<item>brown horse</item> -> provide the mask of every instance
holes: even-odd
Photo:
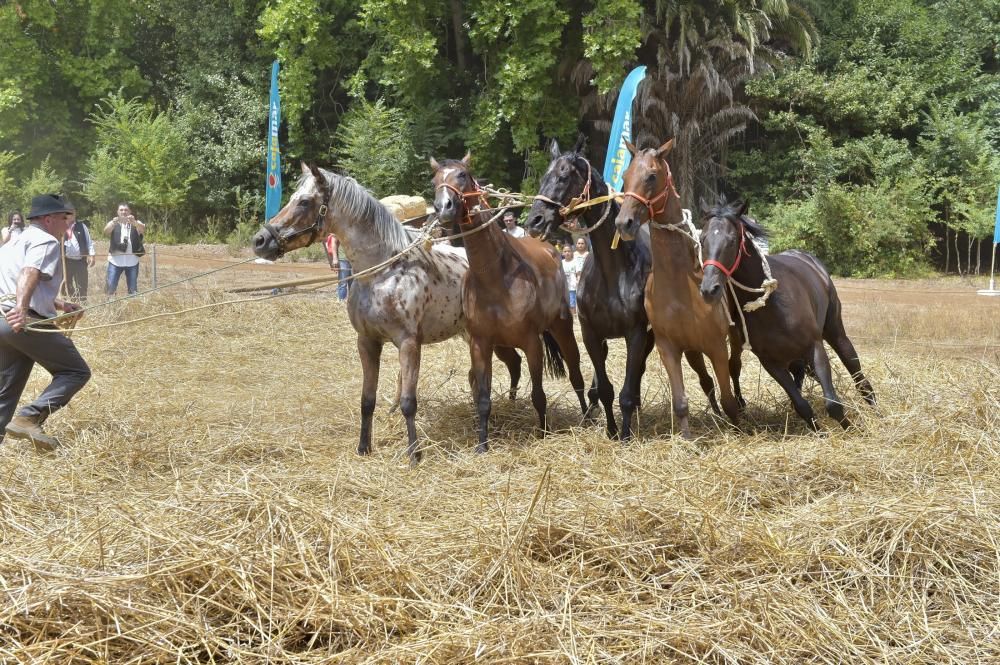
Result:
[[[568,293],[559,255],[552,246],[534,238],[513,238],[488,221],[488,215],[475,211],[475,206],[488,207],[478,184],[469,169],[470,157],[468,153],[461,161],[447,160],[442,164],[431,158],[435,191],[434,209],[443,223],[450,224],[457,220],[463,231],[477,231],[464,238],[470,268],[463,279],[462,300],[470,341],[472,364],[478,390],[479,441],[477,452],[488,450],[488,421],[491,409],[492,358],[496,347],[515,347],[523,350],[528,364],[532,387],[531,397],[543,436],[546,428],[546,398],[542,385],[543,351],[560,352],[568,365],[570,379],[585,414],[584,380],[580,371],[580,356],[568,307]],[[549,332],[559,349],[544,344],[542,334]]]
[[[828,414],[846,428],[850,425],[833,385],[830,362],[823,344],[824,339],[832,347],[851,374],[859,391],[870,404],[875,404],[874,390],[863,373],[858,355],[845,330],[841,314],[841,303],[829,273],[817,258],[805,252],[792,250],[764,258],[751,238],[765,236],[765,230],[746,215],[747,205],[743,203],[732,205],[723,202],[711,210],[705,210],[705,222],[702,234],[704,254],[704,274],[700,290],[706,302],[717,303],[723,298],[728,281],[739,287],[731,290],[735,297],[735,307],[743,308],[751,349],[766,370],[789,395],[797,412],[811,429],[817,427],[813,411],[800,392],[803,366],[809,367],[822,387]],[[768,298],[760,299],[765,280],[778,280]],[[750,302],[762,299],[763,306]]]
[[[624,200],[614,224],[624,239],[631,240],[636,236],[642,223],[649,222],[652,257],[652,274],[645,289],[645,309],[655,336],[655,344],[670,379],[673,409],[683,436],[689,439],[688,408],[680,362],[681,354],[686,351],[697,351],[709,356],[718,380],[723,410],[737,424],[740,405],[731,390],[729,356],[726,339],[730,336],[728,315],[721,303],[707,304],[699,293],[701,276],[696,239],[681,226],[683,210],[666,157],[672,147],[672,139],[658,149],[639,151],[626,143],[634,158],[624,175]],[[733,345],[734,373],[738,378],[739,346]]]

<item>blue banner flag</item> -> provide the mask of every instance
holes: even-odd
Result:
[[[278,85],[279,62],[275,60],[272,67],[268,135],[265,216],[265,221],[268,221],[278,213],[281,207],[282,188],[280,166],[280,154],[278,133],[280,125],[280,97]]]
[[[636,94],[638,86],[645,76],[646,66],[639,66],[632,70],[625,79],[618,96],[615,115],[611,130],[603,175],[605,182],[615,191],[623,191],[623,175],[631,160],[631,155],[625,145],[626,140],[631,141],[632,131],[632,104]]]
[[[998,196],[996,216],[995,226],[994,241],[993,239],[994,244],[1000,244],[1000,190],[998,190]]]

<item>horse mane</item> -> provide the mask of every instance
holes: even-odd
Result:
[[[371,221],[371,229],[391,253],[400,251],[412,243],[414,237],[408,229],[402,225],[390,211],[364,187],[351,177],[320,169],[320,173],[324,176],[329,194],[330,205],[336,207],[343,218],[353,221]]]
[[[741,223],[745,229],[751,233],[754,237],[766,238],[769,234],[768,230],[764,227],[755,219],[745,214],[740,215],[740,210],[744,205],[742,201],[738,200],[730,202],[726,200],[724,196],[720,196],[718,202],[714,207],[710,208],[706,215],[708,219],[717,217],[729,219]]]

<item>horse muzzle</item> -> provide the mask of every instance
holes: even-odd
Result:
[[[634,240],[638,232],[640,224],[634,216],[627,214],[619,214],[615,221],[615,226],[622,239],[629,241]]]
[[[253,236],[252,243],[253,251],[256,256],[269,260],[273,260],[281,256],[282,252],[277,241],[267,229],[262,229]]]
[[[705,302],[709,304],[717,303],[722,298],[724,291],[724,281],[718,269],[713,266],[707,266],[704,270],[703,277],[700,286],[700,292]]]

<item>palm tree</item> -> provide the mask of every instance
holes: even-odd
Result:
[[[810,17],[801,7],[785,0],[685,0],[679,1],[657,0],[645,3],[641,23],[643,42],[639,56],[651,69],[638,94],[638,113],[635,121],[637,144],[660,143],[671,137],[676,139],[671,161],[684,206],[692,207],[699,197],[713,198],[722,169],[727,146],[757,117],[744,100],[743,86],[750,77],[770,71],[790,51],[808,54],[818,35]],[[618,90],[602,95],[590,88],[583,96],[583,112],[610,118]],[[587,61],[578,65],[574,78],[578,86],[591,80],[594,71]],[[596,130],[609,132],[609,121],[595,121]]]

